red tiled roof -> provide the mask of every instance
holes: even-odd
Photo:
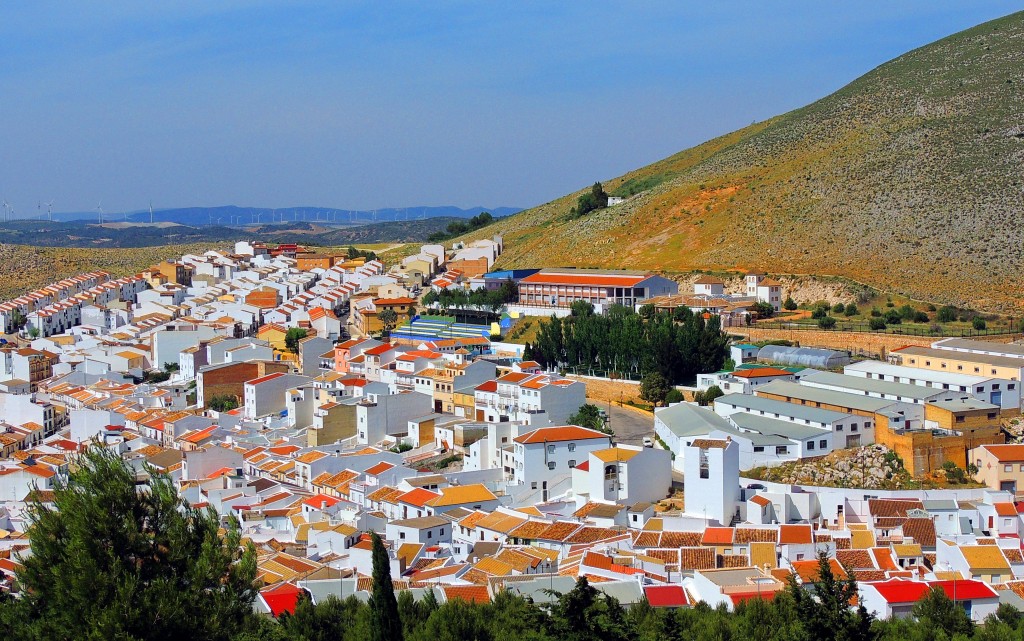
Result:
[[[1024,462],[1024,445],[1016,444],[992,444],[980,446],[988,450],[999,462]]]
[[[396,502],[402,502],[419,507],[424,507],[428,502],[441,496],[440,494],[421,488],[416,488],[397,497]]]
[[[526,444],[596,439],[609,439],[608,435],[598,431],[577,426],[562,426],[558,427],[547,427],[539,428],[515,438],[516,443]]]
[[[811,525],[780,525],[779,542],[780,545],[791,544],[809,544],[813,543],[813,535]]]
[[[528,284],[581,285],[586,285],[604,287],[632,287],[649,277],[645,275],[588,273],[538,272],[523,279],[519,282]]]
[[[997,593],[988,585],[981,581],[964,579],[955,581],[950,580],[925,582],[897,580],[869,583],[865,584],[876,589],[887,603],[915,603],[928,594],[932,588],[941,588],[950,599],[961,601],[990,598],[998,598]]]
[[[999,502],[992,504],[999,516],[1016,517],[1018,513],[1016,508],[1013,503],[1007,502]]]
[[[707,527],[704,532],[701,543],[704,545],[725,545],[733,543],[734,532],[732,527]]]
[[[294,613],[295,607],[300,596],[305,591],[300,588],[290,583],[285,583],[276,587],[261,591],[260,594],[269,607],[273,616],[278,618],[283,612]]]
[[[320,509],[326,504],[327,507],[333,506],[341,501],[341,499],[320,494],[307,498],[303,503],[313,508]]]
[[[490,602],[490,596],[486,586],[480,585],[473,585],[471,586],[447,586],[442,588],[448,601],[460,599],[468,603],[485,603]]]

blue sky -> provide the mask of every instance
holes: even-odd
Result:
[[[107,212],[157,207],[233,204],[276,207],[303,205],[361,208],[437,205],[530,206],[654,161],[715,136],[811,102],[900,53],[1019,8],[1019,3],[993,0],[828,3],[812,2],[443,2],[121,2],[35,2],[0,7],[0,196],[26,214],[40,201],[55,200],[54,211],[92,211],[101,200]]]

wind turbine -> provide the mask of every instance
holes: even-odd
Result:
[[[151,225],[154,221],[154,218],[152,202],[151,200],[149,203],[149,208],[150,219],[149,221]]]
[[[8,222],[9,216],[10,207],[11,207],[9,202],[4,199],[2,204],[4,211],[4,222]]]
[[[102,204],[101,200],[99,204],[98,204],[96,209],[98,213],[98,222],[101,226],[103,223],[103,215],[104,213],[102,208]]]
[[[52,201],[47,202],[47,209],[48,207],[47,216],[48,220],[52,222],[52,206],[54,201],[50,200]]]

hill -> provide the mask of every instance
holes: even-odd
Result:
[[[604,183],[607,192],[630,197],[623,203],[573,220],[569,213],[581,191],[510,217],[470,238],[503,232],[507,246],[498,266],[570,265],[675,271],[758,268],[775,273],[840,275],[915,298],[993,310],[1019,309],[1024,299],[1018,257],[1024,238],[1024,173],[1024,13],[1017,13],[964,31],[898,57],[811,105],[728,134]]]
[[[62,221],[18,220],[0,223],[0,239],[9,244],[57,247],[101,248],[126,247],[148,247],[172,244],[177,245],[193,243],[224,243],[256,237],[272,243],[295,243],[324,246],[336,246],[357,243],[394,243],[421,240],[433,233],[445,230],[449,223],[465,219],[453,217],[432,217],[421,220],[395,221],[352,226],[300,221],[283,224],[244,225],[235,227],[221,225],[195,226],[172,223],[141,223],[120,221],[101,224],[82,221]]]
[[[127,248],[110,249],[50,247],[34,247],[0,243],[0,264],[7,266],[2,270],[5,277],[0,279],[0,301],[6,300],[71,275],[96,270],[104,270],[115,276],[134,274],[162,260],[179,257],[185,253],[199,253],[212,249],[225,248],[215,243],[165,245],[157,247]]]
[[[157,209],[153,211],[152,222],[167,222],[193,226],[211,226],[218,225],[233,226],[274,222],[280,224],[306,222],[357,225],[393,221],[415,221],[438,217],[455,218],[470,218],[484,211],[488,211],[497,217],[513,214],[522,209],[508,207],[488,208],[479,206],[464,209],[452,206],[423,206],[369,210],[353,210],[310,206],[275,208],[227,205],[221,206]],[[150,222],[151,218],[148,209],[126,212],[105,212],[104,220],[131,222]],[[83,212],[55,212],[52,217],[56,221],[71,221],[98,222],[98,211]]]

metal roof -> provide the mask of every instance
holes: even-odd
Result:
[[[977,375],[953,372],[929,370],[906,366],[895,365],[879,361],[867,360],[845,366],[844,371],[847,375],[857,375],[856,373],[869,373],[875,375],[911,379],[916,381],[942,383],[967,387],[989,381],[994,378]]]
[[[824,386],[830,388],[840,388],[839,391],[847,391],[874,394],[883,394],[893,398],[897,397],[916,400],[924,402],[935,397],[949,394],[953,391],[908,384],[853,376],[828,372],[818,372],[812,375],[801,377],[801,384],[811,386]]]
[[[795,419],[812,421],[818,423],[829,424],[847,418],[850,414],[790,403],[778,400],[744,394],[729,394],[715,399],[716,404],[720,403],[734,407],[791,417]]]
[[[729,417],[739,428],[753,430],[764,435],[775,435],[790,439],[802,441],[811,438],[816,438],[831,434],[831,429],[819,428],[762,416],[739,412]]]
[[[885,408],[895,405],[897,401],[863,395],[812,387],[786,381],[777,380],[757,387],[757,393],[777,395],[862,411],[877,412]]]
[[[757,356],[758,360],[787,364],[802,365],[811,367],[830,368],[842,366],[849,362],[849,354],[832,350],[772,345],[766,345],[760,349]]]

